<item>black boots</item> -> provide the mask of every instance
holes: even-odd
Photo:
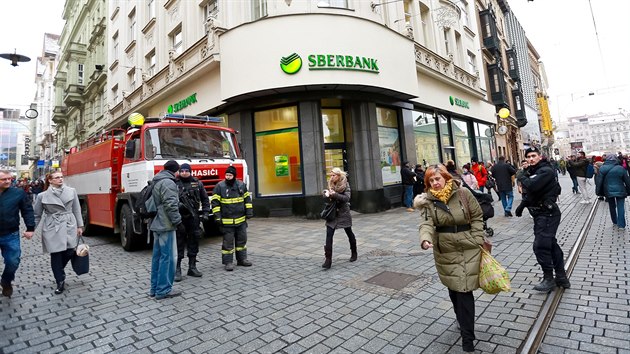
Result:
[[[539,284],[534,287],[534,290],[547,293],[554,289],[556,287],[556,283],[553,276],[553,272],[554,271],[550,270],[548,271],[544,271],[544,274],[543,281]]]
[[[65,281],[60,281],[62,282],[57,282],[57,288],[54,292],[54,294],[58,295],[63,293],[65,289]]]
[[[565,289],[569,289],[571,285],[564,269],[563,269],[559,271],[556,271],[556,276],[555,281],[556,285]]]
[[[177,260],[176,270],[174,280],[175,282],[179,282],[182,281],[181,264],[182,260],[183,259],[179,258]]]
[[[197,277],[202,277],[202,273],[196,268],[196,258],[195,256],[191,257],[189,255],[189,268],[187,274],[188,276]]]
[[[349,260],[351,262],[353,262],[357,260],[357,251],[356,240],[354,239],[350,241],[351,256]]]
[[[332,247],[329,247],[325,246],[324,248],[325,258],[325,262],[322,264],[322,268],[329,269],[331,268],[332,258]]]

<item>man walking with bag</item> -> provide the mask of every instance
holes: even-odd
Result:
[[[533,250],[544,274],[542,282],[534,287],[535,291],[549,292],[557,285],[566,289],[571,287],[565,271],[564,264],[563,252],[557,242],[556,233],[560,223],[561,213],[556,201],[560,193],[560,187],[558,183],[556,174],[549,162],[544,160],[539,150],[535,147],[531,147],[524,152],[529,166],[525,172],[518,177],[518,181],[527,192],[524,196],[526,205],[534,220],[534,237]],[[554,269],[556,276],[554,280]]]
[[[178,189],[175,180],[175,174],[179,169],[179,165],[175,160],[170,160],[164,164],[164,170],[160,171],[153,179],[154,187],[150,198],[146,201],[147,210],[152,211],[153,208],[157,213],[150,223],[149,230],[154,234],[154,241],[151,274],[151,285],[149,296],[155,296],[156,300],[173,297],[181,295],[181,291],[177,291],[172,289],[176,267],[177,250],[176,245],[176,230],[185,231],[179,211]]]
[[[20,224],[19,216],[21,215],[26,225],[26,232],[22,235],[27,239],[31,239],[35,229],[34,212],[32,206],[28,197],[24,190],[11,186],[12,182],[12,177],[9,171],[0,169],[0,248],[4,261],[4,269],[0,281],[0,285],[2,288],[2,295],[10,298],[13,293],[13,288],[12,283],[20,263],[21,252],[19,232]]]
[[[498,192],[504,211],[504,215],[510,217],[514,216],[511,212],[514,198],[513,193],[512,176],[516,175],[516,169],[510,164],[506,164],[504,156],[499,156],[497,164],[492,167],[491,172],[496,182]]]

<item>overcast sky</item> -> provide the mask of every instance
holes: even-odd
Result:
[[[549,83],[550,107],[553,118],[582,112],[613,111],[623,108],[630,111],[630,23],[630,0],[591,0],[593,12],[599,36],[599,47],[596,38],[588,0],[509,0],[509,4],[524,28],[528,37],[538,51],[545,66]],[[16,1],[0,0],[0,13],[4,14],[0,26],[0,53],[12,53],[14,50],[33,59],[28,63],[20,63],[18,67],[12,67],[7,60],[0,60],[0,107],[11,107],[26,110],[34,98],[35,59],[41,55],[44,32],[60,34],[63,28],[62,12],[65,0],[24,0]],[[588,96],[588,92],[594,92],[595,96]]]

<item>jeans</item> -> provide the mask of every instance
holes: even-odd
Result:
[[[505,212],[510,212],[512,208],[513,200],[514,200],[513,191],[500,191],[499,194],[503,208]]]
[[[153,231],[154,239],[151,276],[151,283],[150,294],[154,294],[157,296],[162,296],[171,292],[173,284],[176,267],[177,250],[176,245],[176,232],[173,230],[162,232]]]
[[[0,248],[2,256],[4,260],[4,270],[1,277],[1,283],[5,285],[10,285],[15,278],[15,274],[19,266],[20,262],[21,253],[19,232],[17,230],[16,232],[0,236]]]
[[[405,207],[410,208],[412,207],[413,197],[413,185],[404,185],[404,203],[403,203]]]
[[[608,203],[612,222],[621,228],[625,228],[626,225],[625,220],[625,197],[611,197],[607,199]]]
[[[570,177],[573,183],[573,188],[572,186],[573,191],[578,192],[579,190],[578,184],[577,177],[573,175],[570,175]]]

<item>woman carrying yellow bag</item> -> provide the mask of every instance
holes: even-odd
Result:
[[[460,328],[462,339],[462,347],[465,352],[474,352],[474,344],[475,336],[474,331],[475,307],[473,291],[479,288],[479,280],[481,256],[481,247],[484,243],[483,212],[472,193],[467,188],[460,188],[460,182],[453,179],[452,175],[448,173],[444,165],[435,165],[427,168],[425,175],[425,185],[428,191],[416,197],[414,201],[414,206],[421,210],[420,229],[421,248],[425,250],[432,248],[437,271],[441,282],[447,287]]]

